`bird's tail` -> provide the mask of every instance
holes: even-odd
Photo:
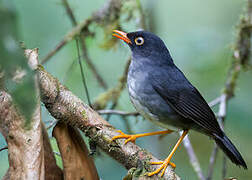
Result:
[[[233,163],[239,166],[241,166],[245,169],[247,169],[247,166],[241,155],[236,148],[224,133],[224,136],[222,137],[215,135],[214,138],[216,143],[223,151],[229,158]]]

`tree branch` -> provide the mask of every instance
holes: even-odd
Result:
[[[11,96],[5,91],[0,91],[0,130],[4,137],[8,145],[9,168],[8,173],[8,177],[11,179],[16,179],[17,177],[21,179],[45,179],[44,162],[43,136],[42,135],[40,119],[40,103],[38,102],[36,107],[31,118],[29,127],[25,127],[25,118],[13,103]],[[33,51],[26,50],[25,53],[28,57],[28,63],[32,69],[34,66],[33,61],[38,55],[37,50]],[[37,96],[39,96],[38,90],[37,92]]]
[[[53,117],[59,120],[64,121],[68,124],[78,128],[81,130],[105,152],[113,158],[119,162],[128,169],[135,168],[140,168],[139,164],[142,164],[142,168],[150,171],[156,167],[148,164],[149,161],[157,161],[157,159],[148,152],[142,149],[136,145],[132,143],[124,144],[124,140],[120,139],[113,142],[111,140],[113,136],[118,135],[114,127],[113,127],[93,110],[78,98],[70,91],[58,82],[58,80],[53,77],[40,66],[39,66],[37,70],[39,77],[39,82],[41,93],[41,99],[44,104]],[[175,174],[171,167],[168,167],[166,172],[163,179],[179,179]]]
[[[106,114],[113,114],[123,116],[137,116],[141,115],[137,112],[126,112],[118,110],[113,110],[103,109],[105,110],[100,110],[96,111],[101,115]]]

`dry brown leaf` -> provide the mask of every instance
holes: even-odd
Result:
[[[48,136],[47,131],[43,123],[42,130],[43,137],[44,155],[45,173],[45,180],[62,180],[64,179],[63,175],[63,171],[57,166],[55,157],[51,146],[50,141]]]
[[[92,180],[99,180],[98,174],[92,158],[88,155],[88,150],[80,134],[77,129],[70,126],[62,122],[58,122],[56,126],[54,127],[53,132],[53,136],[56,138],[57,142],[62,158],[64,170],[64,179],[67,180],[79,179]]]

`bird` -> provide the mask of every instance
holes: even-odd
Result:
[[[123,138],[126,138],[125,143],[131,142],[135,143],[136,138],[147,136],[162,134],[168,134],[181,129],[183,132],[169,155],[164,161],[150,163],[154,165],[162,165],[154,171],[147,174],[149,176],[161,173],[161,178],[169,164],[175,169],[176,165],[170,161],[174,153],[190,130],[193,130],[208,136],[215,141],[219,147],[233,163],[246,169],[247,169],[247,165],[239,152],[220,127],[217,121],[216,116],[200,93],[189,81],[184,74],[175,64],[165,43],[156,35],[150,32],[144,31],[138,31],[126,33],[118,30],[114,30],[112,35],[124,41],[129,46],[132,53],[132,59],[128,70],[127,79],[127,85],[130,99],[135,108],[144,118],[167,130],[162,131],[132,135],[126,134],[119,130],[120,135],[114,136],[112,140]]]

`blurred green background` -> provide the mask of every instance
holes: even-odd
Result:
[[[153,26],[152,30],[164,40],[177,64],[194,85],[198,88],[205,98],[209,101],[219,96],[221,91],[225,84],[226,76],[232,57],[231,47],[235,39],[236,25],[239,21],[240,16],[244,11],[246,0],[208,0],[204,1],[198,0],[177,1],[173,0],[142,0],[142,6],[147,18]],[[60,42],[66,33],[70,31],[72,27],[70,21],[60,0],[45,0],[41,1],[25,0],[4,1],[16,11],[18,23],[17,27],[21,37],[19,40],[24,42],[28,48],[38,48],[41,59]],[[251,93],[252,85],[251,81],[252,71],[241,72],[235,92],[235,96],[228,105],[228,113],[225,127],[226,133],[234,143],[242,154],[248,165],[247,171],[235,166],[228,160],[228,177],[232,176],[242,180],[252,179],[252,157],[251,153],[252,149],[251,137],[252,123],[252,99]],[[122,43],[116,48],[106,51],[100,47],[103,41],[103,32],[97,26],[95,38],[87,38],[88,51],[97,68],[110,87],[114,87],[118,81],[130,52],[128,47]],[[77,62],[70,73],[66,74],[71,64],[77,58],[75,42],[71,41],[61,50],[45,65],[45,69],[56,77],[62,82],[67,75],[67,80],[63,83],[77,95],[87,103],[81,80],[81,76]],[[137,140],[137,144],[148,150],[161,159],[165,158],[178,138],[178,134],[174,133],[159,140],[156,136],[144,138]],[[126,175],[126,169],[102,152],[95,159],[100,178],[104,180],[119,179]],[[214,143],[209,138],[191,131],[190,137],[204,173],[206,175],[210,156]],[[68,0],[77,18],[78,22],[92,15],[92,12],[102,7],[106,1],[102,0]],[[182,145],[172,160],[177,164],[176,173],[184,179],[197,179],[185,150]],[[132,117],[129,121],[133,132],[150,132],[160,129],[142,118],[137,119]],[[92,102],[103,90],[85,64],[85,73]],[[117,108],[126,111],[134,111],[126,90],[124,90]],[[4,175],[8,167],[8,160],[7,151],[1,151],[0,156],[0,178]],[[112,116],[109,122],[117,128],[127,132],[124,121],[118,116]],[[214,179],[221,179],[221,171],[223,154],[219,152],[214,172]],[[121,25],[128,31],[134,31],[138,29],[135,21]],[[43,112],[42,117],[45,122],[53,119],[42,105]],[[0,134],[0,148],[7,144]],[[55,141],[51,141],[56,149]]]

